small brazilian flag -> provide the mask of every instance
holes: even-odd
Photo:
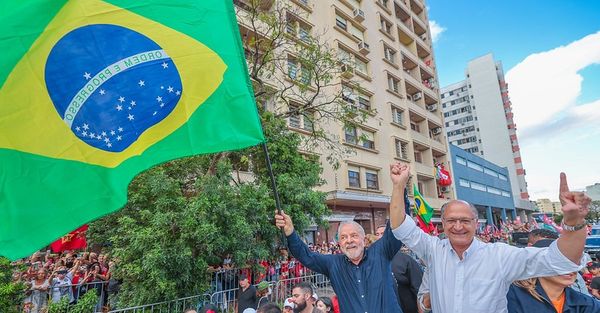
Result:
[[[0,132],[0,254],[12,259],[25,256],[84,224],[121,208],[126,202],[127,186],[136,174],[156,164],[189,155],[239,149],[261,143],[264,139],[248,76],[232,0],[0,0]]]
[[[431,221],[434,211],[424,199],[420,193],[416,185],[413,185],[414,204],[413,208],[417,217],[419,221],[420,226],[425,232],[429,233],[433,231],[434,227]]]

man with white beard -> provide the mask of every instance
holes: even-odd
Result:
[[[405,212],[398,212],[395,208],[390,210],[390,220],[381,239],[365,249],[365,231],[356,221],[344,222],[339,225],[338,234],[340,248],[343,254],[329,255],[312,252],[295,231],[290,217],[283,212],[275,215],[276,226],[283,229],[288,241],[288,247],[293,256],[305,266],[312,270],[323,274],[329,277],[333,288],[339,299],[340,311],[346,313],[395,312],[402,312],[394,292],[391,268],[391,261],[396,253],[400,249],[402,242],[396,239],[391,231],[400,225],[399,216]],[[408,207],[408,199],[405,192],[405,200]]]

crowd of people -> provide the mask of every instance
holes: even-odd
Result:
[[[45,252],[37,252],[27,258],[16,261],[12,278],[14,282],[23,282],[27,287],[26,295],[23,305],[23,311],[29,313],[37,313],[46,312],[50,301],[55,302],[66,301],[71,304],[76,303],[86,292],[95,292],[98,297],[97,311],[108,304],[109,293],[113,295],[113,300],[118,290],[119,282],[111,277],[116,262],[111,261],[106,255],[89,252],[66,251],[54,254],[49,250]]]

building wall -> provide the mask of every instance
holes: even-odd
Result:
[[[586,193],[587,193],[589,197],[591,197],[593,201],[600,201],[600,183],[596,183],[596,184],[589,186],[586,187]]]
[[[348,141],[343,125],[333,122],[315,125],[340,138],[340,143],[346,147],[354,149],[356,153],[342,158],[339,169],[332,167],[326,159],[329,151],[322,147],[314,152],[320,155],[325,184],[317,188],[328,194],[327,203],[335,215],[343,212],[354,215],[354,219],[362,223],[362,214],[376,208],[387,212],[392,187],[389,177],[389,164],[398,161],[410,163],[412,177],[411,182],[419,185],[426,200],[433,207],[438,209],[448,199],[455,198],[452,186],[444,193],[440,193],[434,174],[434,163],[444,164],[447,169],[451,169],[440,104],[437,76],[426,7],[422,0],[391,1],[323,0],[265,0],[266,5],[282,3],[289,5],[294,27],[302,26],[314,35],[319,34],[335,53],[343,52],[346,71],[337,78],[343,84],[349,86],[360,86],[343,98],[347,101],[362,96],[374,110],[363,124],[357,126],[357,134],[368,133],[373,144]],[[289,120],[289,128],[302,134],[307,132]],[[337,93],[343,90],[341,86],[327,88],[326,93]],[[382,222],[380,218],[371,217],[371,225]],[[239,10],[243,10],[243,0],[235,0]],[[397,90],[390,84],[390,80],[396,80]],[[356,176],[349,177],[349,170]],[[396,146],[405,148],[404,153]],[[331,220],[332,229],[336,222]]]
[[[450,149],[454,171],[453,177],[455,181],[457,195],[457,199],[466,201],[476,206],[480,211],[480,218],[487,218],[489,224],[492,220],[487,212],[488,206],[497,217],[502,217],[505,213],[507,218],[512,219],[516,216],[515,207],[511,191],[511,184],[508,178],[508,169],[497,165],[473,154],[469,153],[454,145],[450,145]]]

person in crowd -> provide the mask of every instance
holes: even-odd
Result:
[[[243,313],[246,309],[250,308],[255,309],[257,306],[257,295],[256,288],[250,284],[248,277],[244,274],[241,274],[239,280],[239,285],[240,287],[238,291],[237,308],[237,313]]]
[[[528,246],[532,246],[538,241],[541,239],[558,239],[559,235],[559,234],[553,231],[546,229],[541,228],[539,229],[535,229],[529,232],[528,237]]]
[[[269,303],[269,298],[270,292],[269,287],[269,283],[263,280],[258,284],[256,286],[256,291],[257,305],[257,309],[258,309],[263,305]]]
[[[50,278],[51,294],[51,298],[53,302],[59,302],[63,298],[67,298],[69,303],[74,301],[72,290],[72,283],[67,270],[66,267],[63,266],[58,268],[56,272],[52,274]]]
[[[37,275],[34,280],[31,281],[31,288],[30,286],[31,294],[31,301],[30,299],[32,305],[30,313],[42,313],[46,311],[48,304],[48,291],[50,286],[46,270],[41,268],[37,273]]]
[[[343,313],[385,312],[400,312],[400,307],[393,286],[393,278],[390,272],[391,262],[394,256],[400,249],[402,242],[394,237],[391,231],[400,225],[399,217],[405,212],[399,212],[399,207],[390,208],[390,221],[381,239],[365,249],[365,232],[361,225],[353,221],[340,223],[338,233],[340,248],[343,254],[324,255],[310,251],[308,247],[294,230],[292,219],[283,212],[275,214],[276,226],[282,228],[286,236],[290,252],[303,264],[308,268],[329,277],[333,288],[340,300],[340,308]],[[406,194],[405,201],[409,201]]]
[[[600,299],[600,277],[596,277],[594,278],[593,278],[590,284],[591,295],[596,299]]]
[[[296,284],[292,290],[292,294],[291,301],[295,304],[295,308],[293,310],[294,313],[324,313],[314,306],[313,302],[311,299],[314,292],[310,283],[306,282],[301,282]]]
[[[410,256],[401,250],[397,252],[392,261],[392,273],[396,284],[398,301],[402,309],[403,313],[418,313],[417,302],[417,296],[423,275],[419,264]],[[380,239],[385,230],[385,225],[380,225],[376,230],[375,236]]]
[[[600,275],[600,263],[596,262],[590,262],[587,266],[587,273],[586,273],[582,275],[587,285],[589,286],[594,277],[599,277]]]
[[[391,164],[390,169],[393,187],[390,210],[400,215],[400,225],[392,233],[420,257],[428,265],[430,299],[433,312],[471,312],[476,313],[507,312],[506,292],[513,281],[535,277],[557,275],[579,271],[586,234],[586,226],[585,219],[591,199],[581,192],[570,192],[565,175],[561,173],[560,198],[562,205],[564,231],[561,237],[547,248],[519,248],[501,243],[487,244],[474,239],[477,227],[478,211],[473,205],[461,200],[454,200],[442,205],[442,223],[448,238],[443,240],[427,234],[417,227],[412,219],[406,218],[405,209],[406,205],[402,195],[406,187],[410,172],[407,164]]]
[[[511,286],[507,295],[508,307],[508,313],[519,313],[534,312],[539,313],[570,312],[585,313],[600,312],[600,301],[596,300],[589,296],[576,291],[568,287],[573,284],[576,278],[576,272],[566,274],[544,277],[531,278],[526,280],[517,281]],[[548,247],[555,240],[549,239],[544,239],[536,242],[533,246],[541,248]]]
[[[316,307],[322,311],[323,313],[332,312],[333,312],[333,306],[332,301],[329,297],[325,297],[323,296],[318,299],[316,303]]]
[[[292,313],[295,307],[295,303],[292,300],[292,298],[286,298],[283,305],[283,313]]]
[[[257,311],[257,313],[279,313],[283,312],[281,310],[276,304],[272,303],[267,303],[259,308]]]

